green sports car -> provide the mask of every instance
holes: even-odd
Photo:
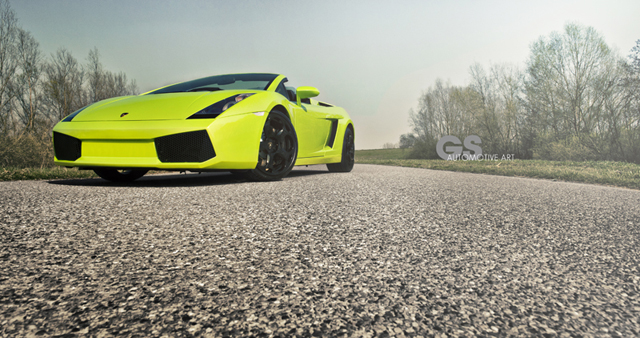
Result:
[[[115,97],[94,103],[70,114],[53,128],[53,141],[56,165],[94,170],[100,177],[111,181],[126,182],[141,178],[148,170],[229,171],[243,175],[253,180],[278,180],[286,176],[295,165],[327,164],[329,171],[348,172],[354,167],[354,125],[345,109],[311,99],[320,93],[313,87],[286,87],[287,77],[277,74],[256,73],[212,76],[167,86],[136,96]]]

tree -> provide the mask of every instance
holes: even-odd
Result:
[[[598,158],[603,159],[620,159],[622,148],[620,141],[621,130],[626,122],[621,119],[623,99],[620,89],[623,67],[623,60],[608,47],[603,38],[591,27],[585,27],[575,24],[567,24],[563,34],[554,32],[548,38],[542,37],[532,45],[530,57],[527,66],[527,77],[525,87],[527,114],[526,118],[529,124],[537,127],[537,133],[527,136],[534,139],[535,147],[540,151],[548,153],[553,147],[563,147],[572,152],[580,159]]]
[[[448,84],[444,84],[442,80],[437,79],[434,87],[431,87],[421,95],[417,111],[410,110],[410,121],[417,138],[425,140],[428,139],[438,139],[446,135],[459,135],[464,133],[470,126],[465,116],[462,112],[459,102],[455,96],[460,94],[461,89]]]
[[[128,82],[126,75],[122,71],[116,74],[109,71],[104,70],[99,58],[99,53],[96,47],[89,52],[87,59],[88,62],[85,68],[85,72],[87,77],[87,90],[90,103],[117,96],[134,95],[137,93],[137,86],[134,80]]]
[[[60,49],[49,57],[43,57],[39,44],[31,33],[19,26],[15,13],[10,6],[9,0],[0,0],[0,166],[52,166],[51,139],[51,127],[57,122],[79,108],[93,102],[115,96],[130,95],[137,93],[136,81],[129,81],[123,72],[113,73],[103,69],[97,48],[90,51],[86,71],[88,81],[85,81],[85,72],[83,68],[67,49]]]
[[[77,61],[68,50],[62,48],[52,55],[52,58],[45,68],[44,91],[46,104],[49,110],[49,116],[53,121],[58,121],[86,104],[85,94],[82,86],[84,74]]]
[[[640,39],[636,41],[636,46],[633,47],[629,56],[630,61],[629,63],[631,66],[632,71],[636,74],[640,74]]]
[[[400,136],[399,147],[399,148],[404,149],[411,148],[415,145],[416,141],[416,136],[412,133],[406,133],[408,134],[403,134]]]
[[[35,122],[38,117],[41,100],[40,88],[42,68],[42,56],[39,49],[39,44],[28,31],[18,27],[16,43],[17,65],[17,71],[11,87],[13,96],[17,102],[18,108],[16,111],[17,115],[27,131],[33,131],[35,126]]]
[[[621,131],[621,138],[625,154],[624,158],[640,164],[640,40],[637,40],[629,55],[629,61],[623,64],[625,70],[623,79],[621,84],[624,94],[624,103],[622,106],[621,118],[625,123]]]
[[[10,107],[10,103],[12,98],[10,88],[16,68],[15,48],[15,44],[17,25],[17,20],[14,12],[11,8],[8,0],[0,0],[0,132],[5,135],[12,127],[12,116]]]
[[[520,158],[527,156],[521,151],[518,137],[521,125],[519,123],[522,115],[521,94],[523,75],[517,67],[505,64],[499,65],[491,65],[488,74],[480,64],[474,64],[470,69],[472,81],[468,89],[476,94],[468,94],[466,99],[471,101],[465,105],[470,107],[469,114],[473,117],[474,133],[482,139],[483,149],[489,153],[501,153],[518,154]]]
[[[87,89],[90,102],[96,102],[106,98],[105,81],[105,76],[104,71],[99,59],[99,53],[96,47],[89,52],[87,59],[88,62],[86,66],[85,71],[87,79]]]
[[[384,143],[382,148],[385,149],[393,149],[398,148],[397,144],[392,143],[390,142],[386,142],[388,143]]]
[[[616,69],[619,59],[606,44],[601,36],[591,27],[585,27],[575,24],[567,24],[563,35],[555,32],[547,38],[542,37],[532,45],[528,66],[528,78],[525,87],[530,109],[535,110],[544,121],[559,137],[594,132],[599,118],[606,93],[615,84]]]
[[[445,84],[440,79],[420,96],[417,109],[410,112],[413,133],[400,136],[400,146],[413,143],[411,158],[435,158],[435,144],[443,135],[452,135],[462,139],[469,135],[477,135],[481,137],[483,153],[515,154],[517,158],[540,158],[556,160],[620,160],[640,163],[640,39],[632,50],[628,60],[624,60],[607,46],[603,38],[591,27],[584,27],[577,24],[567,24],[562,33],[555,32],[534,42],[524,72],[511,65],[493,65],[487,70],[477,63],[470,68],[471,81],[468,86],[458,87]]]

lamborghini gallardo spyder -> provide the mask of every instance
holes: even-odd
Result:
[[[235,74],[212,76],[167,86],[136,96],[115,97],[91,104],[69,115],[53,128],[53,142],[56,165],[93,170],[103,179],[119,182],[132,181],[141,177],[149,170],[192,171],[196,172],[225,170],[243,175],[252,180],[278,180],[288,175],[294,165],[327,164],[329,171],[350,172],[354,164],[354,129],[352,121],[344,109],[312,99],[320,93],[313,87],[286,87],[287,78],[283,75],[258,73],[254,74]]]

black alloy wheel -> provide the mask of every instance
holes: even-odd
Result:
[[[102,178],[109,181],[122,183],[123,182],[131,182],[140,178],[146,174],[149,170],[129,170],[111,169],[107,169],[104,168],[100,169],[94,169],[95,173]]]
[[[258,162],[256,168],[247,172],[247,177],[252,180],[265,181],[279,180],[289,174],[293,167],[297,158],[298,148],[296,132],[291,122],[287,116],[281,112],[277,111],[272,111],[267,118],[264,127],[261,139],[258,158]]]
[[[355,161],[355,148],[354,135],[353,130],[348,126],[346,132],[345,130],[342,152],[342,158],[341,162],[328,164],[327,165],[328,170],[332,172],[349,172],[353,169]]]

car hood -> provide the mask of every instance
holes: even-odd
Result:
[[[141,121],[164,120],[184,120],[198,111],[210,105],[234,95],[247,92],[246,90],[239,91],[223,90],[225,91],[153,94],[134,96],[129,96],[113,98],[94,103],[86,108],[72,119],[75,122],[106,121]]]

